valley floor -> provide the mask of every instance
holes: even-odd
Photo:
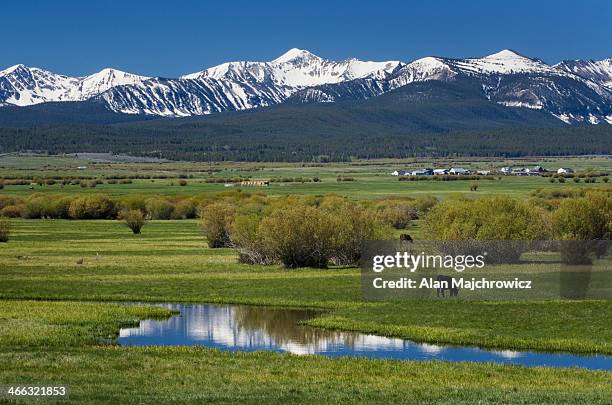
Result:
[[[217,302],[326,308],[330,311],[310,324],[325,327],[357,330],[409,338],[424,342],[470,344],[511,349],[563,350],[587,353],[612,353],[612,304],[608,301],[493,302],[429,303],[425,302],[367,303],[361,302],[358,270],[353,268],[318,270],[310,269],[286,271],[276,266],[253,266],[237,264],[233,250],[207,248],[196,221],[151,221],[137,237],[116,221],[14,220],[11,240],[0,248],[0,384],[60,383],[70,385],[72,399],[81,402],[201,402],[234,403],[238,401],[258,403],[317,402],[436,402],[609,403],[612,399],[611,372],[593,372],[576,369],[528,368],[488,364],[337,359],[274,353],[230,353],[200,348],[126,348],[111,344],[121,326],[132,325],[143,319],[170,315],[160,308],[124,307],[110,301],[185,302]]]

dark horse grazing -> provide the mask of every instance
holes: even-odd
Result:
[[[436,279],[439,283],[444,282],[445,282],[446,287],[442,288],[443,287],[437,288],[437,296],[439,297],[440,295],[445,296],[445,290],[448,289],[451,297],[453,296],[457,296],[458,294],[459,289],[457,287],[453,287],[453,278],[449,276],[442,275],[438,275]]]

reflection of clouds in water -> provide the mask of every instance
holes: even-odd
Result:
[[[332,356],[360,356],[401,359],[493,362],[554,367],[581,367],[610,370],[609,356],[577,356],[569,354],[553,354],[512,351],[508,350],[490,351],[473,347],[441,346],[359,333],[332,331],[302,326],[300,322],[314,317],[318,312],[306,310],[274,309],[259,307],[200,305],[163,305],[167,308],[181,311],[181,315],[165,320],[146,320],[141,322],[139,327],[121,329],[119,343],[127,345],[195,345],[247,351],[254,350],[267,350],[284,351],[300,355],[317,354]]]
[[[356,352],[366,352],[372,350],[386,351],[395,350],[403,350],[409,343],[399,339],[395,339],[378,336],[353,333],[333,333],[328,336],[320,337],[315,341],[307,342],[298,342],[292,341],[281,344],[282,350],[296,354],[314,354],[334,351],[343,347],[347,347]]]
[[[260,308],[232,307],[222,307],[203,305],[194,305],[186,309],[176,305],[167,305],[169,309],[181,310],[181,315],[162,322],[154,320],[146,320],[141,322],[139,327],[120,329],[120,337],[153,336],[166,337],[179,336],[191,340],[194,344],[210,342],[221,346],[247,349],[274,348],[296,354],[314,354],[334,351],[345,347],[355,351],[382,350],[401,350],[411,343],[404,340],[357,333],[329,331],[299,326],[298,321],[313,317],[303,311]]]
[[[503,350],[499,351],[493,351],[491,352],[501,357],[508,359],[513,359],[518,358],[522,356],[522,353],[516,351],[506,350]]]
[[[430,354],[435,354],[440,353],[443,349],[444,348],[439,346],[431,344],[423,343],[422,344],[418,344],[418,346],[421,350],[422,352]]]

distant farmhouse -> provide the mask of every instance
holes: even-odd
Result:
[[[425,169],[421,169],[413,170],[410,174],[413,176],[426,176],[433,175],[433,169],[427,168]]]
[[[390,174],[394,176],[410,176],[453,175],[469,175],[473,172],[469,169],[458,167],[452,167],[450,168],[439,168],[435,169],[427,168],[420,168],[412,170],[395,170]],[[481,176],[489,176],[495,174],[495,173],[510,176],[539,176],[550,171],[539,165],[537,165],[532,168],[524,167],[514,167],[506,166],[496,170],[478,170],[474,171],[475,174]],[[563,168],[559,168],[556,172],[559,174],[563,174],[574,173],[574,169],[565,167]]]
[[[566,168],[562,167],[557,170],[558,175],[559,174],[567,174],[574,173],[574,170],[571,168]]]
[[[509,167],[502,167],[499,171],[502,175],[525,176],[538,176],[542,174],[547,172],[547,170],[539,165],[532,168],[522,167],[517,168]]]
[[[460,168],[456,168],[454,167],[449,170],[450,175],[451,174],[456,175],[465,175],[470,174],[470,171],[468,169]]]
[[[396,176],[404,176],[409,174],[410,173],[404,170],[395,170],[395,171],[391,173],[391,175]]]

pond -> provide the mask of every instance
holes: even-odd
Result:
[[[482,362],[489,362],[530,366],[567,367],[578,367],[595,370],[612,370],[612,357],[600,355],[577,355],[566,353],[548,353],[527,351],[491,350],[474,347],[444,346],[354,332],[342,332],[326,330],[300,325],[299,322],[317,317],[321,313],[313,310],[293,309],[283,309],[248,306],[196,304],[158,304],[181,313],[165,320],[143,320],[138,327],[121,329],[118,343],[125,346],[146,346],[150,345],[173,346],[202,346],[232,351],[249,351],[264,350],[307,355],[314,354],[332,357],[346,356],[408,360],[430,360]]]

